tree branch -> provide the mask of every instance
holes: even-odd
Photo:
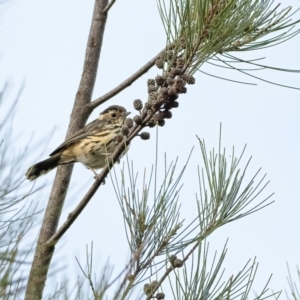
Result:
[[[69,165],[58,168],[51,192],[41,228],[37,244],[34,258],[32,264],[25,297],[26,300],[41,300],[49,267],[54,251],[54,246],[45,244],[48,239],[55,233],[59,220],[71,177],[73,165]],[[102,12],[107,5],[108,0],[95,0],[93,16],[89,35],[87,45],[82,75],[78,90],[76,95],[68,129],[67,136],[68,137],[84,126],[92,110],[87,106],[90,102],[95,82],[106,22],[107,14]]]
[[[115,2],[117,0],[111,0],[105,8],[104,8],[102,12],[105,13],[107,13],[111,8]]]
[[[155,62],[161,55],[165,50],[165,48],[161,51],[155,56],[147,63],[141,68],[128,78],[116,87],[107,93],[91,102],[89,105],[89,109],[94,109],[111,98],[116,95],[129,86],[136,80],[144,74],[153,66],[154,66]]]

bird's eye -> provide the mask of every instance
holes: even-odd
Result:
[[[116,117],[116,113],[111,113],[111,117],[114,118]]]

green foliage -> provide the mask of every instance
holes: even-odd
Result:
[[[227,252],[226,245],[223,249],[220,256],[218,258],[216,252],[211,263],[209,260],[210,251],[207,243],[205,241],[200,244],[196,252],[192,254],[191,259],[190,267],[185,266],[181,269],[177,269],[175,272],[175,285],[170,279],[169,281],[174,299],[187,299],[191,300],[202,299],[225,299],[247,299],[251,298],[257,300],[272,297],[278,298],[281,293],[271,293],[267,287],[271,277],[270,278],[261,292],[252,298],[249,294],[253,284],[258,267],[258,264],[254,258],[253,263],[249,260],[238,274],[230,276],[225,282],[222,278],[224,274],[225,268],[222,270],[224,260]]]
[[[192,221],[188,220],[186,226],[180,215],[179,195],[182,187],[181,182],[191,154],[179,173],[176,170],[178,164],[177,160],[168,164],[165,156],[164,165],[158,163],[158,156],[147,181],[146,170],[142,177],[142,189],[138,190],[139,174],[135,173],[133,165],[127,159],[127,175],[123,168],[120,181],[114,172],[114,187],[123,215],[126,234],[131,255],[129,262],[121,277],[123,278],[114,299],[129,299],[134,291],[139,290],[140,282],[151,281],[144,286],[144,292],[149,300],[152,296],[159,297],[163,287],[166,288],[165,279],[169,278],[174,299],[216,299],[247,298],[257,270],[257,265],[255,261],[251,264],[247,263],[238,274],[221,283],[223,271],[221,269],[227,250],[224,248],[219,259],[215,254],[212,265],[208,263],[209,252],[207,242],[207,237],[221,226],[246,216],[270,204],[267,200],[270,196],[258,201],[256,199],[268,184],[263,184],[265,176],[256,183],[257,172],[246,184],[245,179],[248,162],[242,171],[239,167],[245,148],[240,156],[236,157],[233,149],[230,160],[226,157],[225,149],[221,151],[221,136],[218,151],[213,150],[208,154],[204,142],[199,139],[203,162],[203,170],[198,169],[199,181],[199,195],[197,199],[198,213]],[[266,286],[255,299],[261,299],[271,296]],[[162,182],[158,183],[161,176]]]
[[[158,0],[158,7],[167,37],[167,45],[175,50],[177,56],[182,56],[185,60],[185,68],[187,73],[193,74],[197,71],[203,72],[200,68],[205,62],[231,69],[253,77],[259,79],[258,77],[251,75],[244,69],[238,67],[236,63],[244,63],[261,68],[268,68],[283,71],[299,72],[299,70],[291,70],[272,67],[260,64],[256,64],[253,60],[244,60],[228,53],[231,52],[240,52],[258,50],[273,46],[284,42],[298,34],[300,29],[294,29],[300,20],[292,21],[292,17],[297,11],[292,12],[290,6],[280,10],[280,4],[274,6],[272,0],[261,0],[257,1],[247,0],[174,0],[167,1],[163,0]],[[170,62],[168,69],[172,63]]]
[[[24,203],[37,190],[28,190],[23,188],[22,183],[24,181],[22,172],[20,172],[22,164],[28,154],[25,148],[19,153],[15,150],[13,140],[12,122],[18,97],[17,97],[8,110],[7,114],[1,118],[0,131],[1,129],[2,140],[0,146],[0,295],[1,299],[10,299],[19,295],[24,289],[27,279],[23,272],[26,270],[26,260],[28,256],[32,251],[32,246],[25,243],[24,238],[28,232],[32,229],[32,224],[37,212],[35,206],[31,203]],[[0,105],[3,106],[3,101],[7,96],[8,85],[5,85],[0,95]]]
[[[287,279],[289,286],[290,292],[286,291],[286,298],[289,300],[299,300],[300,298],[300,271],[298,266],[297,265],[296,272],[296,276],[297,280],[295,282],[295,280],[291,274],[290,269],[288,263],[287,266],[288,274]]]

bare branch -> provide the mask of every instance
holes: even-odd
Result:
[[[144,74],[153,66],[154,66],[155,62],[162,54],[166,49],[166,48],[161,51],[155,56],[147,63],[141,68],[128,78],[116,87],[107,93],[91,102],[88,107],[92,110],[95,109],[95,108],[108,100],[116,95],[129,86],[136,80]]]
[[[111,0],[105,8],[104,8],[102,12],[105,13],[107,13],[113,5],[114,4],[116,0]]]

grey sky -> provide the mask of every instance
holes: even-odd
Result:
[[[219,123],[223,124],[223,144],[229,153],[233,144],[237,154],[248,144],[243,163],[253,155],[248,177],[261,167],[261,174],[268,173],[267,179],[271,180],[265,195],[275,192],[275,204],[251,216],[228,225],[215,232],[209,239],[212,251],[221,249],[229,236],[228,253],[225,263],[228,275],[241,269],[248,259],[256,256],[260,263],[255,289],[259,290],[266,281],[270,273],[274,274],[270,286],[274,291],[287,287],[286,277],[287,273],[285,262],[288,261],[292,270],[300,263],[299,213],[300,127],[300,91],[279,87],[231,72],[205,65],[203,70],[216,75],[259,84],[255,86],[238,84],[212,78],[200,73],[196,74],[196,85],[188,87],[188,93],[180,97],[180,107],[173,111],[173,118],[167,122],[165,127],[159,129],[159,148],[161,162],[166,151],[170,162],[179,156],[179,167],[183,165],[192,146],[196,146],[187,170],[183,178],[184,187],[181,193],[182,217],[188,220],[195,216],[195,194],[198,190],[196,165],[202,163],[196,135],[205,139],[208,150],[218,145]],[[67,0],[63,1],[29,1],[15,1],[1,17],[0,41],[2,56],[0,62],[1,82],[9,78],[13,84],[11,100],[24,80],[26,84],[18,107],[14,125],[15,133],[23,133],[14,146],[21,149],[34,131],[33,144],[45,138],[53,128],[57,128],[43,156],[33,149],[27,164],[23,166],[23,173],[32,164],[44,158],[63,141],[81,74],[84,54],[94,1]],[[155,1],[134,1],[117,1],[109,15],[94,94],[94,99],[105,93],[125,79],[161,50],[165,43],[163,28],[160,21]],[[55,258],[65,258],[69,263],[70,276],[79,272],[74,256],[84,260],[85,246],[94,240],[94,252],[99,262],[109,257],[111,262],[121,267],[128,254],[121,213],[111,183],[107,179],[107,184],[101,188],[60,243],[61,247]],[[289,41],[273,48],[243,54],[245,59],[267,57],[262,63],[283,68],[300,69],[299,53],[300,35]],[[102,109],[111,104],[121,104],[134,113],[132,102],[138,98],[145,100],[147,92],[146,80],[155,76],[160,71],[154,68],[133,85],[94,111],[90,119],[94,119]],[[135,169],[141,174],[146,166],[149,171],[155,156],[155,130],[151,129],[151,141],[133,140],[128,157],[134,161]],[[75,169],[70,191],[61,220],[65,220],[66,216],[93,182],[92,173],[78,164]],[[270,71],[259,71],[253,74],[283,84],[300,87],[299,74]],[[282,5],[299,7],[299,1],[288,0]],[[51,181],[56,172],[52,172],[37,182]],[[42,207],[46,207],[48,191],[40,201]]]

